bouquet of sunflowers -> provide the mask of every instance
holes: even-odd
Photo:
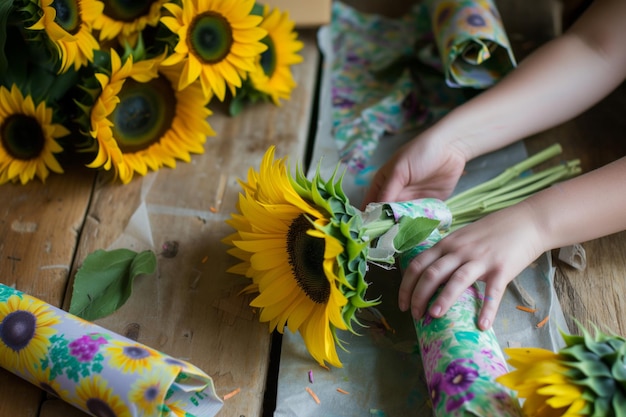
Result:
[[[142,175],[165,166],[173,169],[178,161],[189,161],[192,154],[203,153],[206,138],[215,134],[207,119],[212,114],[208,107],[212,100],[230,100],[231,114],[237,114],[246,103],[264,100],[280,105],[282,99],[288,99],[295,84],[290,67],[303,59],[297,53],[303,46],[287,13],[247,0],[152,0],[131,2],[116,0],[5,0],[0,3],[0,184],[11,182],[27,183],[36,177],[44,181],[50,172],[63,173],[65,165],[78,163],[89,168],[110,171],[123,183],[129,183],[135,174]]]
[[[307,350],[320,365],[342,366],[336,347],[342,347],[340,331],[355,332],[356,312],[377,305],[381,300],[368,300],[366,276],[370,263],[402,264],[425,248],[433,245],[446,234],[489,213],[520,201],[539,190],[580,172],[579,161],[574,159],[531,174],[527,171],[561,152],[560,145],[555,145],[509,168],[498,176],[444,201],[425,199],[408,202],[371,204],[362,212],[352,206],[342,189],[342,178],[336,170],[329,180],[322,179],[319,167],[309,180],[298,166],[294,176],[288,171],[287,158],[275,159],[273,146],[267,151],[258,172],[250,168],[247,181],[240,181],[243,191],[239,197],[236,213],[227,221],[236,231],[224,239],[230,254],[240,260],[228,271],[248,277],[252,281],[242,292],[256,294],[249,305],[259,309],[259,321],[269,323],[269,330],[300,332]],[[474,285],[468,289],[445,317],[435,319],[427,315],[415,324],[434,415],[451,416],[626,416],[626,342],[624,338],[597,332],[595,338],[582,328],[583,336],[563,334],[566,346],[557,352],[533,348],[505,348],[509,364],[516,370],[508,371],[493,331],[479,331],[472,316],[478,313],[482,300]],[[524,399],[521,408],[516,397]],[[447,349],[452,356],[441,355]]]
[[[230,246],[229,253],[240,260],[230,271],[251,278],[247,291],[259,294],[250,304],[260,309],[260,321],[269,323],[270,330],[282,332],[285,326],[294,332],[300,331],[309,352],[322,365],[342,366],[335,347],[342,345],[337,330],[353,330],[356,310],[375,306],[380,300],[367,300],[366,293],[368,286],[366,275],[370,263],[386,264],[391,266],[425,247],[432,245],[447,233],[489,213],[520,201],[541,189],[580,172],[579,160],[571,161],[528,175],[529,169],[557,155],[562,151],[560,145],[555,145],[509,168],[498,176],[447,200],[423,199],[410,202],[371,204],[363,212],[352,206],[342,189],[342,179],[336,171],[329,180],[323,179],[319,169],[309,180],[298,166],[294,176],[289,172],[285,158],[274,160],[274,147],[267,151],[258,172],[250,168],[247,182],[239,181],[244,191],[240,194],[236,213],[226,222],[237,231],[223,240]]]

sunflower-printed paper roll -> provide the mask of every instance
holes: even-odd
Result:
[[[463,87],[486,88],[492,85],[517,65],[500,16],[493,0],[428,0],[428,6],[431,17],[432,29],[441,58],[447,84],[452,87]]]
[[[175,417],[213,417],[220,409],[224,402],[216,395],[212,379],[195,365],[177,359],[79,318],[26,294],[0,283],[0,366],[93,416],[135,417],[144,416]]]

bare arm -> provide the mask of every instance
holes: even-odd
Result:
[[[590,240],[626,229],[626,156],[606,166],[545,190],[521,203],[497,212],[454,232],[413,260],[405,272],[399,294],[400,309],[411,308],[414,317],[420,317],[438,287],[445,286],[430,308],[430,314],[437,317],[445,313],[463,291],[476,280],[485,281],[485,302],[479,318],[479,326],[485,330],[493,323],[501,298],[508,283],[535,259],[547,250]],[[597,102],[622,82],[626,73],[626,0],[597,0],[568,33],[546,45],[524,61],[520,67],[498,85],[457,109],[415,141],[397,162],[414,169],[420,162],[406,160],[421,155],[416,150],[441,148],[438,155],[455,155],[457,176],[461,153],[465,161],[572,118]],[[408,178],[405,187],[416,190],[424,177],[407,175],[392,169],[390,174],[383,169],[379,189],[399,189],[399,182]],[[431,172],[445,174],[442,167]]]
[[[623,81],[626,75],[626,0],[596,0],[567,33],[541,47],[522,62],[519,67],[493,87],[457,108],[395,153],[377,173],[364,199],[364,205],[373,201],[394,201],[422,197],[447,198],[455,187],[467,161],[563,122],[574,117],[599,101]]]
[[[522,62],[517,69],[495,86],[452,112],[440,123],[436,125],[434,134],[441,140],[457,141],[460,148],[465,150],[466,160],[502,147],[518,140],[559,124],[579,114],[599,101],[620,84],[626,76],[626,2],[622,0],[596,0],[579,20],[565,34],[546,44]]]

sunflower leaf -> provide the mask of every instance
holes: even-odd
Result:
[[[5,47],[7,36],[6,32],[8,27],[8,22],[10,13],[12,9],[13,4],[13,0],[8,0],[0,3],[0,74],[5,74],[8,68],[8,60],[5,54]]]
[[[401,217],[399,224],[399,229],[398,234],[394,237],[393,244],[397,252],[401,253],[416,246],[427,238],[438,226],[440,222],[439,220],[422,217],[415,218],[405,217]]]
[[[153,274],[156,269],[156,255],[150,250],[139,253],[126,249],[117,249],[112,251],[98,250],[88,255],[83,264],[76,274],[69,312],[86,320],[92,321],[111,314],[125,304],[132,292],[133,281],[137,276]]]

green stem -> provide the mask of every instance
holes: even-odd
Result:
[[[533,167],[560,153],[562,149],[559,144],[555,144],[541,152],[509,168],[493,179],[478,185],[449,199],[446,203],[451,211],[453,216],[452,230],[455,230],[484,216],[495,211],[517,204],[535,193],[557,182],[574,176],[581,172],[579,160],[573,160],[545,170],[520,178],[521,174]]]
[[[523,172],[563,152],[560,144],[554,144],[546,149],[506,169],[503,173],[496,177],[461,193],[447,200],[446,203],[448,206],[453,205],[458,202],[467,199],[471,201],[472,197],[481,193],[499,188],[513,179],[518,177]]]
[[[391,218],[384,218],[369,223],[362,228],[363,236],[367,236],[370,241],[379,237],[385,233],[396,223],[395,219]]]

